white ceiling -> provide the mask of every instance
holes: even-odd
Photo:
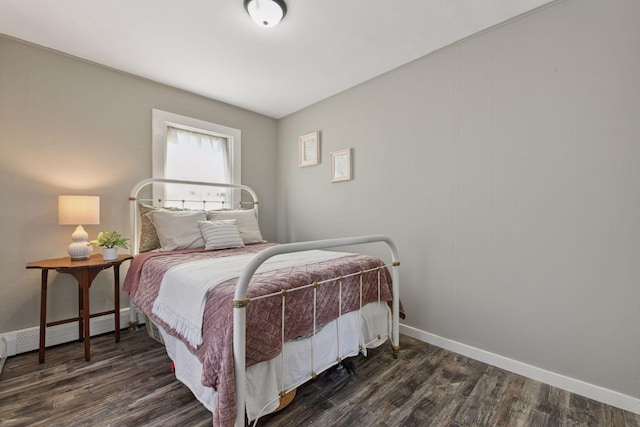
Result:
[[[288,13],[280,24],[273,28],[260,28],[246,14],[241,0],[1,0],[0,5],[0,33],[228,103],[276,118],[282,117],[473,34],[552,1],[548,0],[286,0]]]

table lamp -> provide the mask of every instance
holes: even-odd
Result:
[[[99,224],[100,213],[99,200],[99,196],[83,196],[63,195],[58,198],[58,221],[59,225],[78,225],[71,236],[73,242],[68,246],[67,250],[72,260],[81,260],[89,258],[93,249],[88,240],[88,235],[81,224],[92,225]]]

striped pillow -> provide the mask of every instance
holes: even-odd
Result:
[[[215,250],[231,248],[237,248],[245,246],[236,225],[236,220],[218,220],[214,221],[198,221],[205,244],[205,250]]]

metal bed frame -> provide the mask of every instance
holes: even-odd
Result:
[[[237,412],[235,426],[240,427],[245,425],[246,379],[246,307],[252,301],[246,297],[250,281],[257,269],[266,261],[276,255],[318,249],[324,249],[347,246],[382,242],[386,244],[391,254],[392,263],[387,267],[391,269],[393,299],[392,304],[392,324],[391,343],[396,359],[399,351],[399,269],[400,263],[396,246],[389,237],[382,235],[370,235],[364,236],[341,238],[282,244],[270,247],[255,255],[241,273],[236,287],[233,302],[234,320],[233,346]],[[247,186],[234,184],[187,181],[157,178],[150,178],[139,182],[132,189],[129,197],[131,222],[131,254],[136,255],[139,249],[138,224],[138,201],[146,200],[138,197],[141,190],[148,185],[167,183],[204,186],[242,190],[247,192],[251,196],[252,202],[240,202],[240,205],[249,204],[255,207],[257,214],[258,202],[257,195],[254,190]],[[131,300],[130,311],[130,327],[137,324],[137,309]],[[341,363],[339,358],[335,364]],[[307,380],[314,377],[310,376]]]

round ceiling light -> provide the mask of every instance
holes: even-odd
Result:
[[[262,27],[272,27],[278,24],[286,14],[287,8],[283,0],[244,0],[244,6],[250,16],[253,20],[255,22]]]

